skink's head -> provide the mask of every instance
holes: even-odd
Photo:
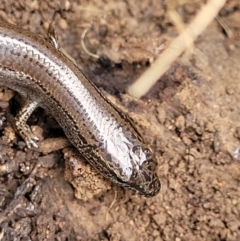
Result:
[[[161,185],[156,172],[156,162],[150,149],[143,143],[142,139],[138,133],[133,127],[131,132],[128,127],[124,128],[120,125],[113,125],[106,129],[106,131],[102,133],[99,139],[101,139],[100,146],[92,149],[92,152],[88,159],[103,175],[119,185],[127,187],[145,196],[154,196],[159,192]]]
[[[108,161],[110,169],[112,169],[113,176],[110,178],[115,182],[123,186],[125,186],[133,190],[142,195],[150,197],[156,195],[159,191],[161,187],[160,182],[156,173],[156,161],[151,151],[147,146],[137,139],[133,140],[132,142],[124,139],[113,147],[108,149],[108,153],[112,153],[108,157]]]
[[[161,184],[158,177],[156,173],[156,161],[154,158],[150,149],[143,145],[139,146],[137,145],[132,148],[131,156],[134,169],[133,167],[133,172],[129,181],[129,188],[133,189],[138,192],[138,193],[143,195],[149,197],[157,195],[160,190],[161,186]]]

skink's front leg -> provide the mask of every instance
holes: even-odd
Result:
[[[39,102],[28,99],[27,100],[22,108],[15,118],[15,127],[20,136],[21,136],[26,143],[27,147],[29,148],[33,147],[37,148],[38,146],[36,143],[39,139],[33,134],[30,128],[26,123],[28,119],[33,112],[38,106]]]

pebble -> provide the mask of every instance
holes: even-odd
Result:
[[[43,153],[46,154],[62,149],[70,145],[69,141],[65,138],[60,138],[60,137],[58,138],[49,138],[44,140],[40,143],[39,144],[39,148],[36,150]]]
[[[152,236],[154,236],[155,237],[160,235],[159,231],[156,229],[154,229],[153,233],[152,231]]]
[[[160,107],[159,106],[157,110],[158,116],[157,114],[158,121],[162,124],[164,124],[166,118],[166,114],[165,110]]]
[[[153,218],[155,221],[159,226],[165,223],[166,221],[166,215],[163,213],[159,214],[155,214],[153,217]]]
[[[178,130],[182,132],[184,130],[185,126],[185,120],[184,116],[181,115],[177,117],[175,124],[178,129]]]
[[[68,28],[68,24],[66,20],[62,18],[58,21],[59,26],[62,30],[66,30]]]
[[[223,221],[217,218],[212,218],[209,223],[209,226],[213,227],[217,227],[224,228],[225,226],[223,222],[221,222]]]
[[[235,219],[236,220],[232,220],[228,222],[227,223],[228,228],[232,231],[237,231],[240,227],[240,221]]]
[[[55,154],[57,153],[52,153],[48,155],[47,156],[39,157],[39,164],[40,162],[42,166],[46,168],[50,168],[54,166],[58,161],[60,157],[57,155]]]

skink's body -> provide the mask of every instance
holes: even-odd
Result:
[[[73,63],[59,51],[54,46],[37,35],[12,25],[0,22],[0,85],[6,86],[18,92],[28,99],[23,109],[18,116],[19,132],[28,144],[34,144],[33,136],[25,122],[34,109],[39,106],[49,111],[58,122],[71,142],[87,160],[94,167],[106,177],[111,179],[115,183],[128,187],[146,196],[152,196],[157,194],[160,188],[160,183],[155,172],[155,162],[150,151],[146,146],[130,120],[125,115],[109,102],[85,76],[74,63]]]

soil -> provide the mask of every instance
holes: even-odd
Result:
[[[94,240],[125,241],[145,240],[154,241],[208,240],[235,241],[240,240],[240,177],[240,83],[240,4],[238,0],[229,0],[215,21],[211,23],[192,48],[177,60],[146,96],[137,101],[126,94],[127,87],[146,69],[178,33],[167,14],[168,7],[164,1],[150,0],[137,1],[69,0],[38,1],[32,0],[6,1],[0,0],[0,15],[4,20],[28,29],[47,38],[47,30],[54,16],[54,28],[58,35],[58,41],[61,46],[76,62],[82,70],[107,96],[113,102],[132,117],[138,125],[145,139],[155,152],[158,162],[157,172],[162,184],[162,189],[156,197],[146,198],[112,184],[89,167],[85,160],[79,156],[64,136],[64,133],[49,113],[41,109],[36,110],[29,120],[32,130],[40,138],[39,149],[27,149],[25,144],[11,127],[12,118],[18,111],[22,103],[18,94],[4,88],[0,89],[0,214],[1,225],[0,240]],[[175,8],[185,23],[190,22],[204,3],[198,1],[193,1]],[[87,49],[99,57],[89,56],[81,42],[81,37],[86,30],[84,42]]]

